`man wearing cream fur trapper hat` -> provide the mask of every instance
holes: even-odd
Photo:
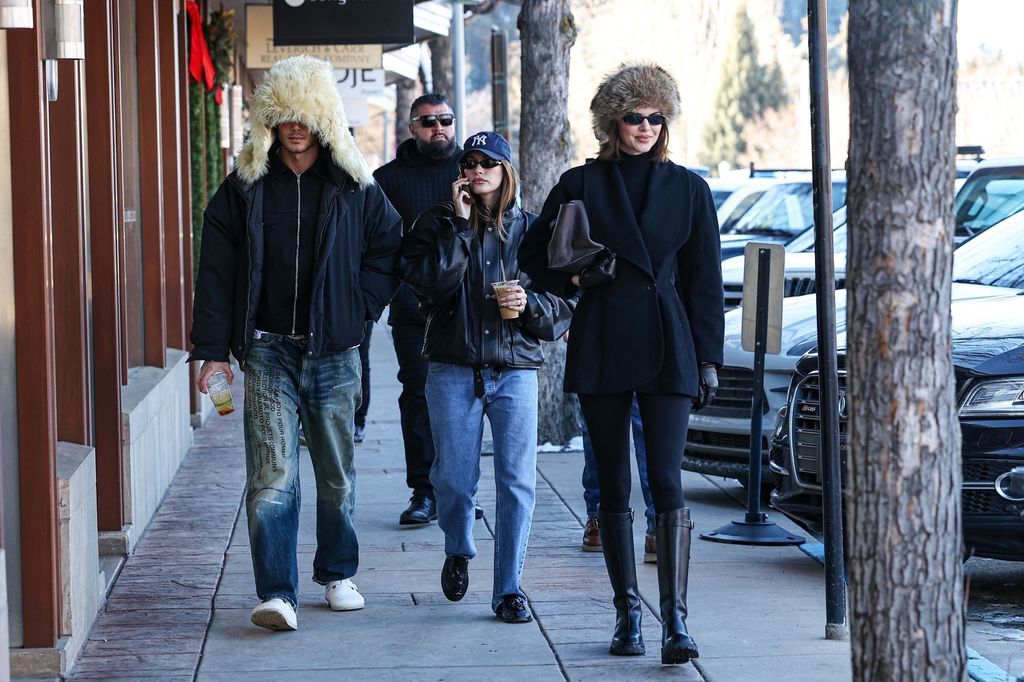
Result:
[[[361,400],[359,347],[366,320],[377,320],[399,284],[392,274],[401,240],[401,220],[375,182],[350,133],[330,64],[305,55],[282,60],[272,67],[251,97],[252,130],[231,173],[205,209],[189,360],[203,361],[197,385],[205,394],[208,380],[219,372],[234,380],[228,354],[236,358],[245,377],[246,508],[257,595],[261,601],[251,614],[253,624],[275,630],[296,630],[298,568],[296,559],[299,503],[299,425],[303,427],[315,473],[317,493],[317,548],[311,577],[323,586],[329,608],[340,611],[360,609],[365,603],[351,579],[358,567],[358,544],[351,516],[355,483],[353,415]]]

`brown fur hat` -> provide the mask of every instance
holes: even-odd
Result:
[[[680,97],[677,82],[664,68],[652,63],[631,62],[621,64],[617,70],[605,77],[599,86],[590,106],[595,135],[602,143],[606,141],[610,130],[623,115],[642,107],[648,106],[657,109],[671,121],[678,115],[680,107]]]

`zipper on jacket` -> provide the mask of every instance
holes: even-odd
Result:
[[[292,323],[291,334],[296,334],[298,293],[299,285],[299,264],[301,221],[301,173],[296,173],[297,189],[296,240],[295,267],[294,293],[293,300],[293,319]]]

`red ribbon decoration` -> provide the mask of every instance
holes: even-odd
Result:
[[[215,70],[203,30],[203,26],[200,8],[195,0],[188,0],[186,7],[190,28],[190,38],[191,50],[188,69],[190,75],[195,82],[205,85],[207,91],[212,90],[214,86]],[[222,93],[220,87],[215,94],[215,99],[219,105],[222,99]]]

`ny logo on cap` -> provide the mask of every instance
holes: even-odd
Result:
[[[486,146],[487,142],[487,137],[484,133],[473,137],[471,142],[471,146],[477,147],[478,146]]]

